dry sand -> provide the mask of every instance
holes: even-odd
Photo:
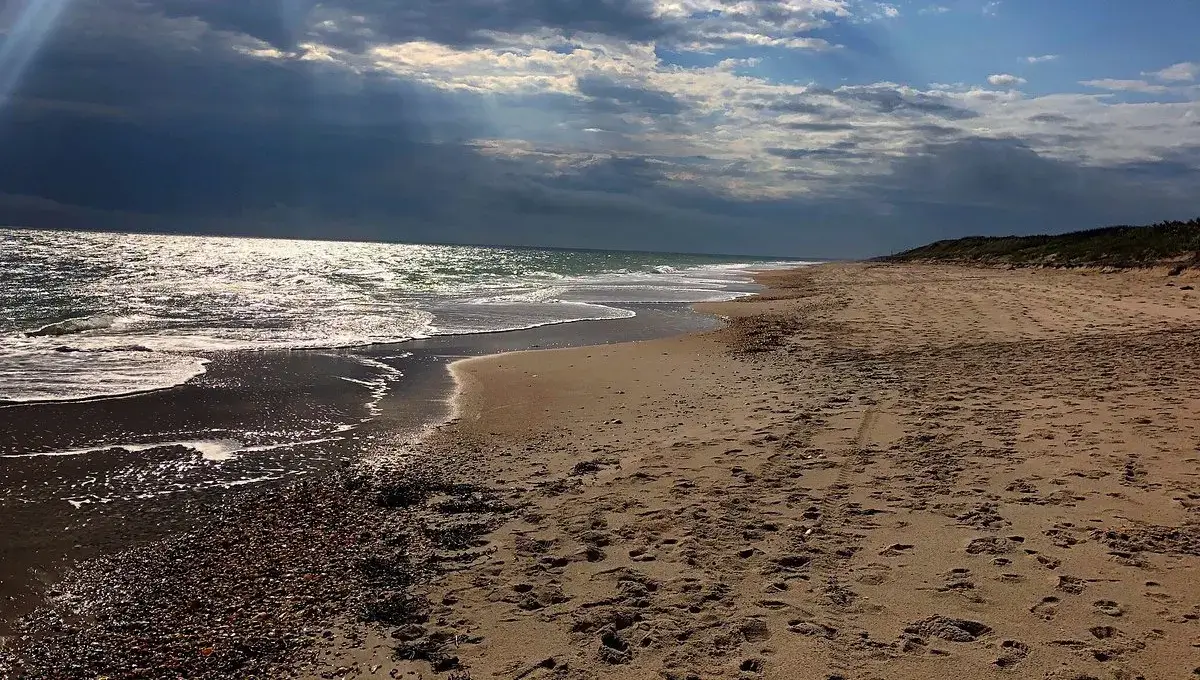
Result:
[[[456,363],[461,418],[433,433],[427,444],[447,457],[475,451],[475,480],[501,489],[517,509],[483,543],[473,566],[441,576],[422,591],[434,605],[426,624],[341,639],[312,677],[503,678],[1186,678],[1200,676],[1200,380],[1200,294],[1186,289],[1194,274],[1015,271],[930,266],[831,265],[761,277],[772,288],[762,297],[710,307],[732,320],[725,331],[642,343],[500,355]],[[458,660],[438,665],[394,658],[399,639],[403,656]]]

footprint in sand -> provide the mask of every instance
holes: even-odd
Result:
[[[1070,594],[1081,594],[1084,590],[1086,586],[1086,581],[1078,577],[1066,575],[1060,575],[1056,588],[1061,591]]]
[[[916,635],[930,636],[953,642],[971,642],[991,633],[992,629],[988,626],[979,622],[961,619],[954,619],[936,615],[910,624],[904,628],[904,632]]]
[[[629,644],[616,633],[611,631],[606,633],[602,636],[598,652],[599,658],[606,663],[613,665],[628,663],[632,658]]]
[[[1006,640],[1001,643],[1002,654],[992,663],[1000,668],[1010,668],[1018,664],[1028,656],[1029,652],[1029,647],[1024,643],[1014,640]]]
[[[755,642],[764,641],[770,638],[771,636],[767,623],[761,619],[754,618],[746,621],[740,626],[740,632],[747,642]]]
[[[991,555],[999,555],[1008,553],[1013,551],[1015,542],[1007,538],[999,537],[982,537],[971,540],[966,549],[966,553],[974,555],[986,554]]]
[[[1038,554],[1036,558],[1039,563],[1046,568],[1052,570],[1057,569],[1061,564],[1061,560]]]
[[[799,620],[793,620],[788,622],[788,630],[798,634],[813,637],[833,638],[836,634],[838,630],[830,626],[813,621]]]
[[[745,673],[753,673],[757,674],[763,672],[763,662],[761,659],[753,658],[743,660],[739,666],[739,671]]]
[[[880,585],[885,583],[892,579],[891,572],[892,568],[886,565],[872,563],[855,570],[854,579],[858,582],[867,585]]]
[[[1096,600],[1093,605],[1097,612],[1113,617],[1121,617],[1125,612],[1124,606],[1114,601],[1108,600]]]
[[[1030,608],[1030,612],[1046,620],[1051,620],[1058,614],[1060,598],[1052,596],[1047,596],[1042,599],[1042,601]]]

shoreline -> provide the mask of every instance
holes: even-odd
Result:
[[[302,346],[281,348],[242,348],[218,351],[202,350],[188,355],[202,361],[205,366],[220,357],[238,354],[249,354],[270,355],[284,353],[348,353],[369,355],[381,352],[401,351],[411,344],[434,343],[478,336],[486,336],[537,331],[548,327],[584,323],[601,323],[632,318],[635,313],[627,317],[599,318],[583,318],[551,321],[513,328],[427,335],[395,340],[374,342],[363,344]],[[0,409],[6,408],[60,404],[64,405],[133,398],[183,387],[204,377],[203,371],[179,383],[160,387],[74,398],[17,400],[0,399]],[[582,303],[612,309],[628,310],[631,306],[691,306],[701,304],[710,304],[710,301],[694,302],[642,302],[617,303]],[[753,296],[755,292],[737,292],[732,299]],[[85,354],[93,350],[71,350]]]
[[[761,275],[770,288],[755,298],[701,305],[702,312],[730,318],[721,330],[637,342],[494,354],[453,362],[456,413],[413,447],[414,456],[366,477],[345,469],[315,483],[251,494],[265,521],[218,515],[180,546],[112,566],[109,577],[153,571],[144,588],[130,592],[149,628],[62,627],[51,614],[34,623],[62,637],[31,657],[43,665],[64,649],[122,650],[100,658],[69,654],[84,669],[120,676],[147,659],[188,677],[229,677],[229,664],[287,661],[297,677],[664,677],[793,678],[800,667],[824,677],[1173,677],[1200,665],[1200,650],[1186,646],[1200,620],[1200,556],[1199,431],[1191,422],[1200,373],[1186,358],[1200,347],[1200,301],[1148,274],[1096,278],[1070,273],[994,272],[902,265],[841,264]],[[114,581],[83,579],[81,593],[99,594],[88,614],[129,621],[123,602],[103,597]],[[257,651],[238,651],[247,640],[276,641]],[[253,584],[250,605],[235,584]],[[185,554],[191,569],[170,571]],[[232,579],[205,579],[225,567]],[[180,611],[180,597],[199,603]]]
[[[448,419],[453,385],[444,363],[458,356],[501,351],[508,347],[602,343],[614,338],[647,336],[710,324],[681,305],[636,305],[639,317],[545,325],[530,329],[437,337],[337,352],[324,350],[227,354],[213,358],[205,375],[187,385],[114,398],[17,404],[0,411],[0,512],[12,519],[0,534],[0,636],[14,633],[13,622],[42,603],[41,597],[71,566],[199,527],[200,508],[222,502],[242,484],[266,475],[280,479],[253,483],[249,487],[277,484],[294,477],[333,472],[348,458],[384,456]],[[196,450],[174,447],[171,443],[232,438],[251,450],[215,465]],[[98,497],[165,492],[184,482],[190,486],[164,496],[71,508],[62,497],[77,497],[80,488]],[[261,421],[298,430],[293,439],[245,439],[238,432],[269,429],[254,424]],[[371,396],[377,370],[364,366],[358,357],[404,374],[381,384],[382,395]],[[47,453],[89,449],[88,455],[27,457],[29,452]],[[314,418],[326,419],[317,435],[304,436]],[[348,384],[338,376],[356,376],[361,385]],[[276,451],[253,451],[260,443]],[[112,448],[123,443],[133,444],[132,450]],[[139,470],[158,471],[146,478]],[[109,492],[95,490],[105,484]]]

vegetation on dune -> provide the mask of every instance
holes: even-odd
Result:
[[[937,242],[878,259],[893,262],[933,261],[1026,266],[1076,267],[1091,266],[1127,268],[1150,266],[1165,263],[1200,264],[1200,217],[1187,221],[1168,221],[1146,226],[1115,226],[1055,235],[989,237],[970,237]]]

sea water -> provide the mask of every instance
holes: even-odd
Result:
[[[441,335],[493,332],[584,320],[613,319],[633,315],[628,303],[716,301],[751,292],[748,271],[775,265],[767,260],[653,253],[130,234],[0,229],[0,402],[76,400],[135,393],[177,386],[201,374],[213,353],[278,349],[356,347]]]

